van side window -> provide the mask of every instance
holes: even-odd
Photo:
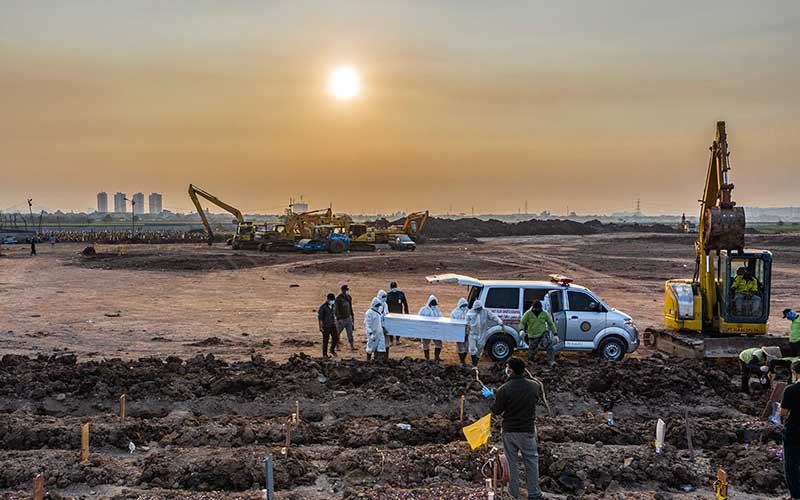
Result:
[[[569,291],[568,294],[570,311],[583,312],[606,312],[604,307],[599,304],[596,300],[588,295],[581,292]],[[596,304],[593,308],[589,306],[592,304]]]
[[[551,306],[551,314],[555,314],[564,310],[563,303],[563,293],[559,290],[549,295],[550,302]]]
[[[528,310],[533,302],[537,300],[542,301],[546,295],[549,290],[541,288],[534,289],[523,289],[523,311]]]
[[[507,309],[518,309],[519,305],[519,288],[490,288],[487,294],[486,303],[483,305],[488,308]]]

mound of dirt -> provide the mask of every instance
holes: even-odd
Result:
[[[595,220],[582,223],[569,220],[538,220],[534,219],[515,223],[508,223],[494,219],[484,220],[475,218],[450,219],[433,217],[428,220],[425,230],[425,236],[429,238],[440,238],[451,239],[464,236],[473,238],[507,236],[552,235],[583,235],[607,233],[634,232],[679,233],[677,228],[661,224],[644,225],[636,224],[617,224],[613,223],[605,224]]]
[[[290,271],[301,274],[321,272],[371,274],[378,272],[389,273],[409,273],[432,274],[451,272],[457,272],[466,274],[473,273],[489,274],[517,270],[521,268],[512,262],[501,262],[496,260],[484,259],[472,252],[456,247],[442,248],[435,253],[413,252],[397,253],[352,259],[335,259],[294,266]]]

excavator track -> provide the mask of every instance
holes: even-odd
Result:
[[[644,335],[646,344],[652,348],[674,356],[697,359],[712,358],[736,358],[741,351],[751,347],[774,346],[780,347],[783,352],[788,352],[789,340],[787,336],[761,335],[748,336],[720,335],[714,335],[706,333],[676,331],[667,329],[663,330],[648,329]]]

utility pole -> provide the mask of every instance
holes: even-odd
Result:
[[[29,213],[30,217],[31,225],[34,229],[35,231],[35,226],[33,221],[32,212],[32,199],[27,199],[27,201],[29,209]]]
[[[132,221],[131,219],[132,225],[131,240],[132,240],[135,233],[135,203],[136,203],[134,199],[130,199],[130,200],[126,197],[124,197],[125,200],[131,202],[132,212]]]

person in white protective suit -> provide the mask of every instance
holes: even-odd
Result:
[[[384,340],[385,350],[384,359],[388,360],[389,356],[390,336],[387,328],[386,327],[386,317],[389,312],[388,308],[387,299],[388,293],[383,290],[379,290],[377,297],[381,301],[382,305],[382,326],[384,334]]]
[[[468,306],[468,301],[463,297],[459,299],[456,307],[452,311],[450,315],[450,319],[465,321],[469,309]],[[467,345],[466,327],[465,332],[464,341],[457,343],[458,356],[462,365],[466,365]]]
[[[434,295],[430,295],[425,307],[421,308],[418,313],[419,316],[434,317],[441,317],[441,312],[438,307],[438,303],[437,299]],[[442,349],[442,340],[434,340],[435,362],[439,363]],[[424,356],[426,360],[430,360],[430,339],[422,339],[422,348]]]
[[[383,318],[381,313],[382,307],[381,301],[377,297],[372,299],[370,308],[365,312],[365,332],[367,339],[367,344],[366,349],[368,362],[372,359],[374,353],[376,361],[380,358],[380,353],[385,353],[385,343],[383,331]]]
[[[479,356],[479,343],[482,336],[487,330],[496,325],[502,325],[502,320],[493,312],[483,307],[483,303],[479,300],[475,300],[472,309],[467,313],[466,320],[466,325],[468,346],[468,350],[471,357],[472,365],[477,367]]]

